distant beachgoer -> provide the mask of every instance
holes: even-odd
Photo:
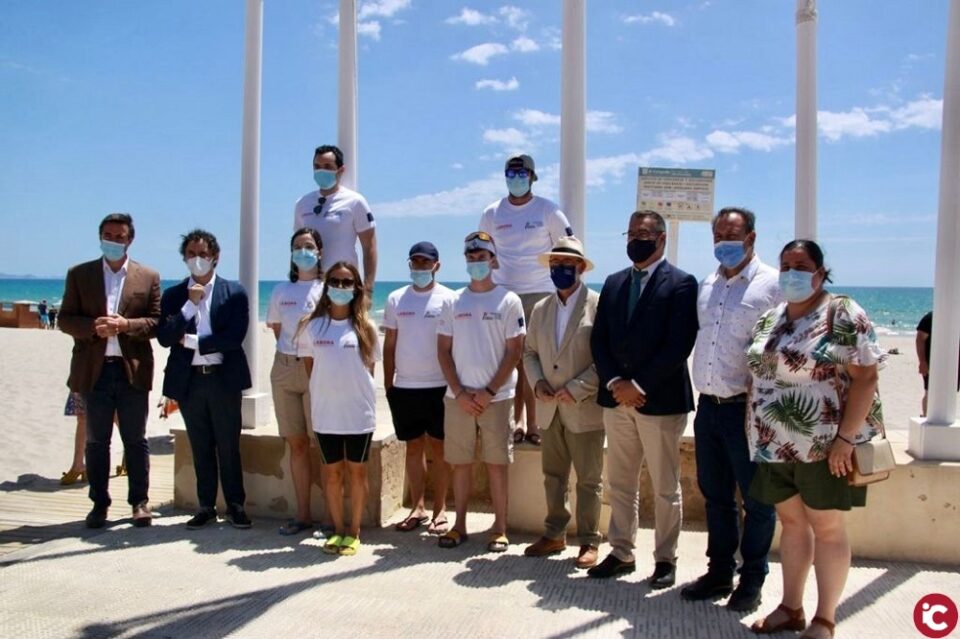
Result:
[[[356,251],[356,243],[359,238],[362,252],[363,285],[366,292],[364,298],[368,304],[372,304],[377,264],[376,224],[368,203],[362,195],[340,184],[345,170],[343,152],[333,144],[316,147],[313,157],[313,176],[320,190],[311,191],[300,198],[295,205],[293,228],[309,227],[319,231],[324,245],[324,262],[331,265],[340,261],[345,261],[359,269],[361,264]]]
[[[846,475],[853,469],[851,456],[855,445],[876,436],[883,416],[877,393],[878,369],[883,356],[873,326],[863,309],[850,298],[833,296],[823,288],[829,277],[820,247],[811,240],[793,240],[781,250],[779,283],[784,302],[762,315],[753,330],[752,339],[746,351],[752,377],[746,423],[752,461],[759,464],[748,495],[761,502],[774,505],[782,525],[780,548],[783,580],[782,601],[776,609],[752,625],[753,632],[767,634],[785,630],[804,631],[803,638],[833,637],[837,608],[850,567],[850,546],[846,531],[845,511],[865,505],[866,487],[850,487]],[[814,564],[817,590],[816,614],[808,627],[802,606],[805,581]]]
[[[50,329],[50,318],[49,318],[47,301],[44,298],[38,305],[38,311],[40,323],[40,327],[43,329]]]
[[[480,217],[479,230],[489,233],[496,245],[500,267],[494,271],[493,282],[520,296],[525,318],[529,318],[536,303],[554,293],[555,289],[550,277],[550,269],[539,262],[539,256],[550,251],[558,239],[575,234],[565,215],[554,202],[532,194],[532,185],[537,179],[533,157],[526,155],[518,155],[507,159],[504,170],[508,195],[489,205]],[[541,438],[535,416],[535,398],[527,383],[522,363],[518,364],[517,384],[513,402],[514,443],[526,442],[540,446]],[[526,410],[526,435],[522,422]]]
[[[295,517],[281,526],[279,532],[283,535],[294,535],[313,527],[310,505],[312,478],[310,459],[310,441],[313,436],[310,399],[308,362],[312,355],[312,347],[305,331],[300,330],[301,319],[313,312],[321,295],[323,287],[320,268],[322,245],[320,234],[314,229],[302,228],[294,232],[290,245],[291,251],[289,281],[276,285],[271,296],[267,313],[266,323],[273,331],[277,340],[274,360],[270,375],[274,407],[279,430],[290,450],[290,470],[297,502]]]
[[[917,332],[915,342],[917,354],[919,362],[918,370],[923,379],[924,393],[922,400],[922,416],[926,416],[927,408],[929,381],[929,368],[931,349],[931,342],[933,313],[932,311],[923,316],[916,328]],[[960,391],[960,363],[958,363],[958,391]]]
[[[305,328],[312,350],[312,361],[307,364],[310,374],[310,393],[312,425],[320,447],[322,465],[321,472],[326,502],[335,529],[321,548],[327,554],[356,555],[360,547],[360,528],[369,489],[367,482],[367,463],[376,421],[376,392],[373,374],[375,363],[383,358],[376,325],[368,318],[364,286],[357,268],[348,262],[340,261],[332,265],[326,273],[322,295]],[[343,475],[349,475],[351,519],[348,526],[345,520]]]
[[[51,329],[56,329],[58,326],[57,321],[57,317],[59,312],[57,306],[51,306],[48,312],[50,326],[48,327]]]

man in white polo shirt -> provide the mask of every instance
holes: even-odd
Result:
[[[574,232],[565,215],[554,202],[532,194],[532,185],[537,179],[533,157],[527,155],[518,155],[508,159],[504,168],[506,184],[509,194],[488,206],[482,214],[479,229],[488,233],[496,243],[500,268],[494,273],[494,282],[519,295],[521,300],[525,317],[529,318],[535,304],[554,292],[549,270],[538,261],[539,256],[549,251],[561,237],[572,236]],[[524,440],[521,416],[526,409],[526,440],[535,445],[540,445],[540,436],[535,417],[535,399],[526,382],[525,375],[520,371],[514,405],[514,420],[516,424],[515,444]]]
[[[392,292],[386,302],[383,324],[386,330],[384,344],[384,383],[397,437],[406,443],[406,472],[409,484],[411,513],[394,527],[397,531],[413,531],[428,522],[428,533],[442,534],[448,531],[445,506],[449,476],[448,467],[443,457],[444,435],[443,425],[446,382],[437,357],[437,327],[444,302],[454,298],[454,292],[436,281],[436,274],[440,268],[439,253],[432,243],[423,241],[410,248],[408,262],[412,283]],[[429,518],[424,505],[426,450],[428,443],[432,453],[433,515]]]
[[[495,518],[487,548],[492,552],[507,551],[506,523],[508,494],[508,466],[513,460],[513,441],[510,426],[510,412],[525,331],[525,324],[520,299],[513,293],[493,282],[492,273],[498,266],[496,245],[488,233],[479,231],[465,237],[465,253],[471,284],[456,292],[456,297],[444,304],[437,332],[437,347],[439,362],[448,386],[444,402],[444,451],[446,461],[453,466],[453,484],[456,512],[455,526],[439,539],[439,545],[444,548],[457,547],[467,539],[466,517],[471,485],[473,463],[478,431],[481,439],[482,459],[487,469]]]

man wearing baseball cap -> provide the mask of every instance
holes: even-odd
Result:
[[[448,529],[445,508],[449,472],[443,454],[444,395],[446,391],[446,382],[437,357],[437,326],[444,302],[454,297],[454,292],[436,281],[436,274],[440,267],[439,254],[433,243],[422,241],[410,248],[408,263],[412,283],[390,293],[386,303],[383,325],[386,329],[384,345],[384,383],[397,437],[406,443],[406,473],[409,482],[411,513],[395,526],[396,530],[405,532],[414,530],[427,523],[430,534],[444,534]],[[429,517],[424,505],[426,450],[428,443],[432,454],[433,512]]]
[[[596,402],[598,378],[591,351],[590,337],[600,295],[581,283],[582,274],[594,266],[585,256],[582,243],[576,237],[561,237],[550,251],[539,256],[540,263],[548,266],[555,292],[536,304],[529,319],[523,357],[525,374],[537,400],[536,417],[543,436],[541,458],[547,509],[543,536],[524,550],[526,556],[539,557],[560,553],[565,549],[566,528],[571,518],[567,494],[571,464],[576,472],[576,524],[580,547],[576,561],[578,568],[589,568],[596,564],[600,540],[601,486],[604,440],[602,409]]]
[[[510,412],[522,347],[525,324],[521,302],[517,295],[494,283],[492,273],[499,266],[496,244],[488,233],[479,230],[466,236],[464,250],[471,283],[445,302],[437,330],[437,353],[447,386],[444,402],[444,452],[446,461],[452,465],[456,518],[453,528],[440,538],[439,545],[444,548],[455,548],[467,540],[466,518],[478,432],[482,443],[482,461],[486,464],[495,519],[487,547],[490,552],[505,552],[509,546],[506,531],[508,488],[508,468],[513,459],[513,442],[510,424]]]
[[[533,195],[532,186],[537,179],[534,160],[531,156],[523,154],[511,157],[505,162],[504,171],[508,195],[487,206],[481,217],[479,228],[489,234],[497,244],[500,267],[494,275],[494,281],[520,296],[525,316],[529,317],[534,305],[554,291],[548,268],[538,261],[540,255],[550,251],[556,240],[575,234],[565,215],[556,204],[542,197]],[[525,376],[520,375],[514,405],[515,443],[525,440],[521,417],[526,408],[526,441],[539,446],[540,436],[535,415],[534,395],[526,387]]]

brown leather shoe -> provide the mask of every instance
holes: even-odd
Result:
[[[524,549],[524,555],[530,557],[542,557],[559,553],[565,550],[566,544],[564,539],[551,539],[542,537]]]
[[[590,545],[582,545],[580,547],[578,556],[576,560],[576,566],[580,569],[587,569],[592,567],[597,564],[598,558],[598,549]]]
[[[146,527],[151,525],[152,521],[153,515],[149,508],[147,500],[133,506],[132,513],[132,522],[135,527]]]

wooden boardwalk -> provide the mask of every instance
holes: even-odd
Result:
[[[0,556],[33,545],[56,539],[84,537],[100,531],[85,529],[83,522],[91,507],[86,482],[64,487],[59,485],[59,480],[37,476],[23,476],[16,482],[8,481],[0,484]],[[153,510],[172,505],[174,490],[174,454],[151,454],[150,490],[151,506]],[[126,502],[127,478],[113,476],[110,480],[110,491],[113,501],[109,514],[109,522],[117,522],[129,517],[130,510]]]

